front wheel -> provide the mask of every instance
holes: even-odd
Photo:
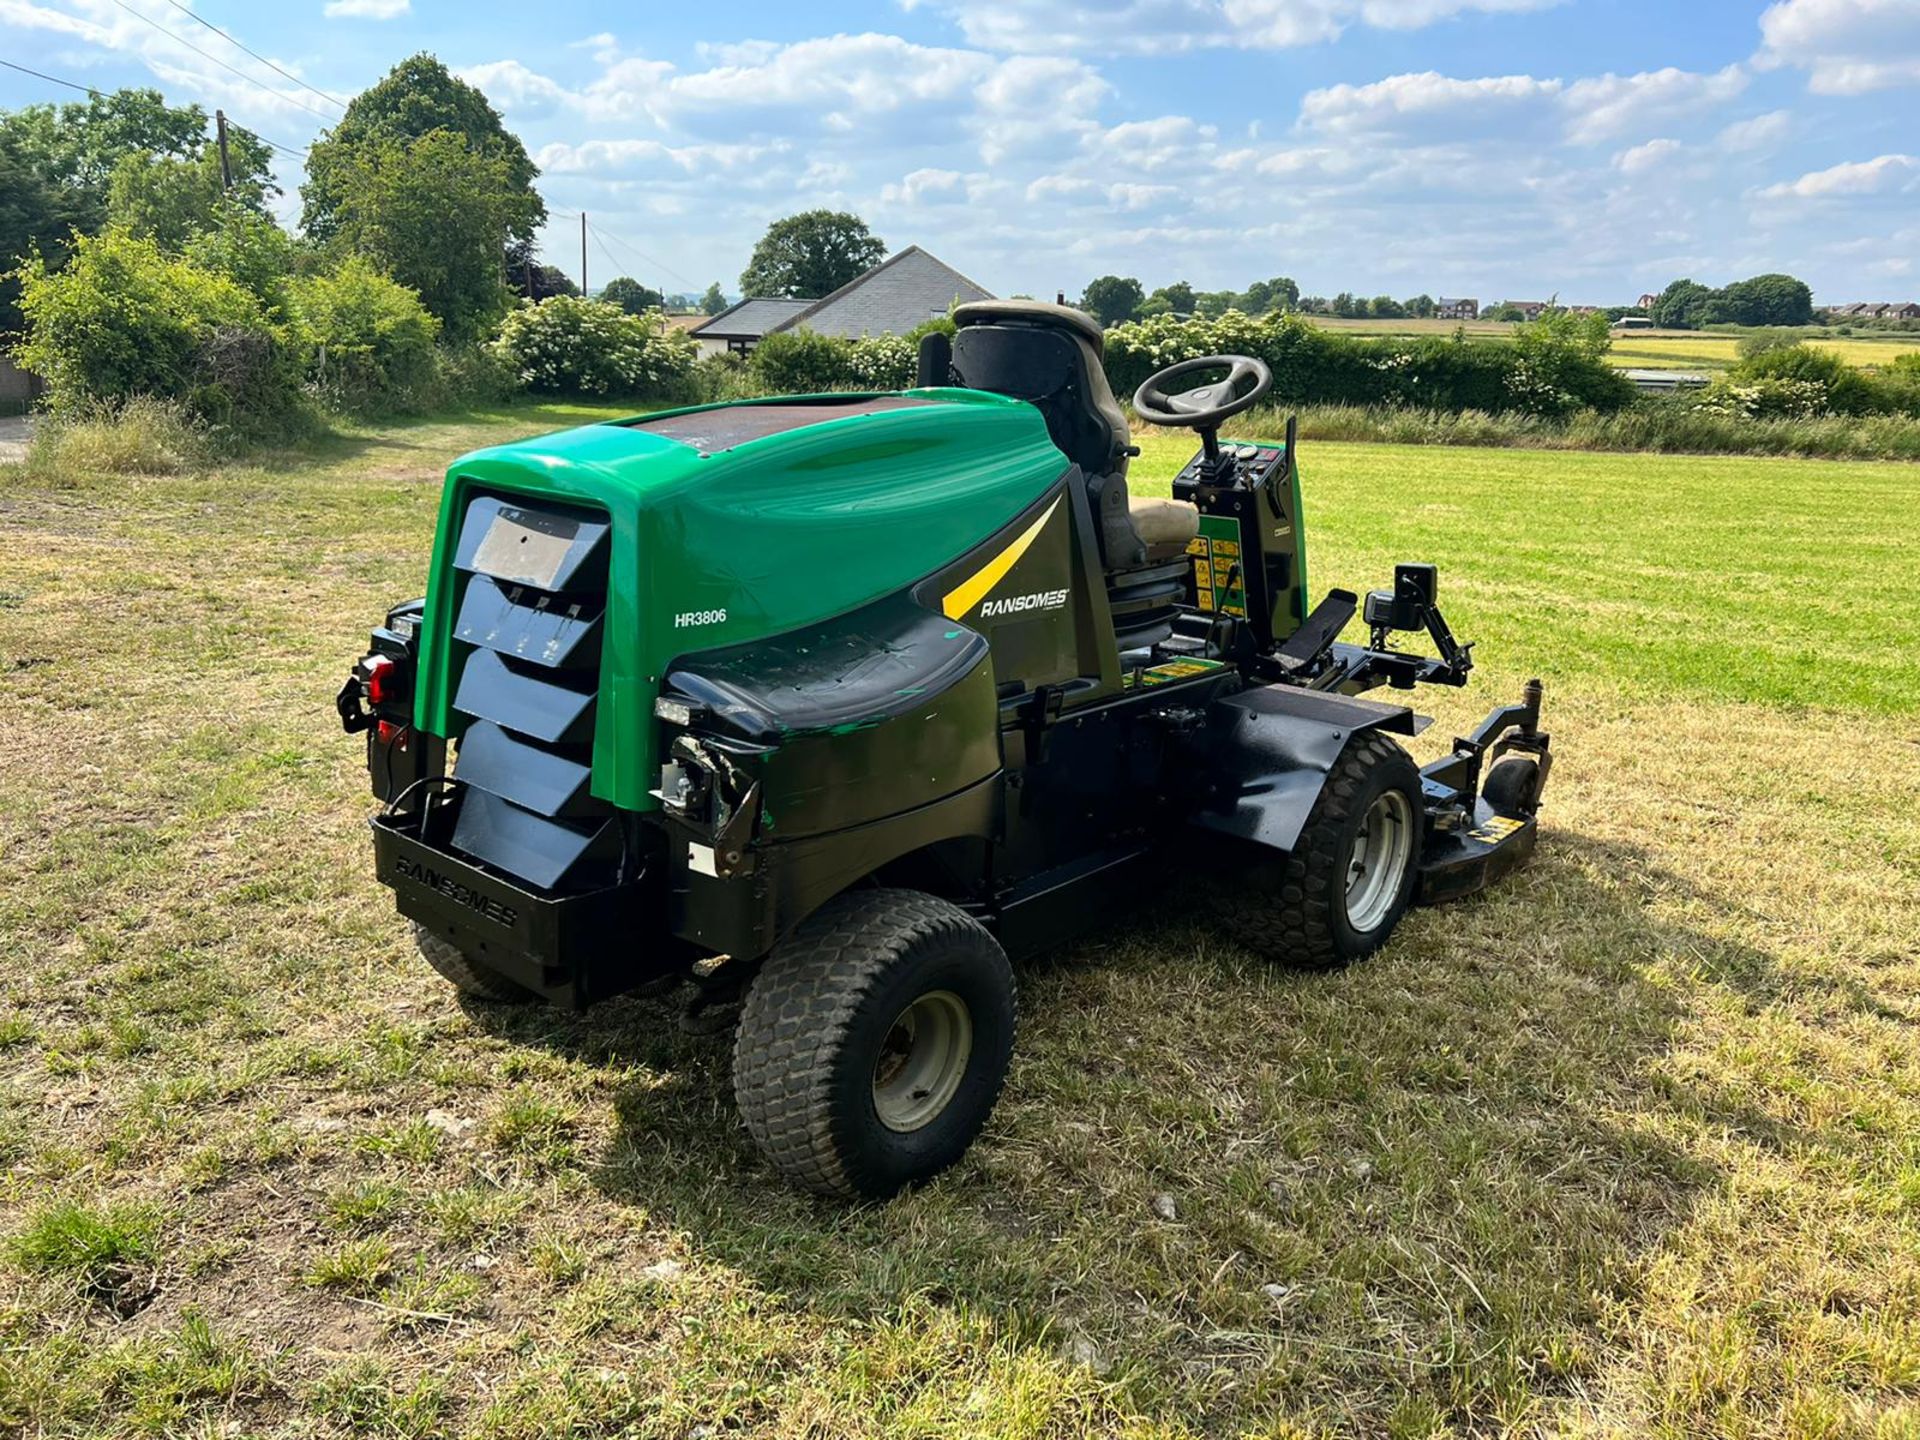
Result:
[[[1246,891],[1227,916],[1234,937],[1263,957],[1302,968],[1333,969],[1361,960],[1382,947],[1414,899],[1423,829],[1420,773],[1403,748],[1386,736],[1365,732],[1349,742],[1332,769],[1292,852],[1252,865],[1243,880]]]
[[[1015,1030],[1016,1002],[1013,972],[1000,946],[979,922],[944,900],[911,890],[879,889],[847,893],[822,908],[773,951],[749,990],[736,1033],[733,1072],[738,1109],[761,1152],[792,1181],[819,1194],[882,1198],[953,1165],[982,1128],[1004,1083]]]
[[[536,994],[483,963],[472,958],[416,921],[413,926],[415,942],[422,958],[463,996],[498,1003],[520,1004],[531,1003],[539,998]]]

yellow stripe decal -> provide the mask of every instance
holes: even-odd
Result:
[[[957,620],[969,611],[988,594],[1030,547],[1057,509],[1059,502],[1059,498],[1022,534],[972,576],[943,597],[943,612],[947,618]]]

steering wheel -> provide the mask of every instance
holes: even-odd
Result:
[[[1212,356],[1186,360],[1160,370],[1143,381],[1133,396],[1133,408],[1140,419],[1153,424],[1208,430],[1251,407],[1272,388],[1272,376],[1269,367],[1259,359],[1243,356]],[[1190,374],[1225,368],[1229,373],[1222,381],[1170,395],[1165,386]]]

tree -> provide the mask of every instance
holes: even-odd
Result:
[[[871,233],[864,221],[852,214],[819,209],[773,221],[754,249],[740,281],[744,295],[756,297],[822,298],[866,272],[885,258],[885,243]]]
[[[1141,320],[1173,315],[1174,311],[1172,304],[1164,294],[1156,292],[1141,303],[1135,312],[1134,318]]]
[[[1119,324],[1135,318],[1145,297],[1141,283],[1135,278],[1104,275],[1088,283],[1079,301],[1079,308],[1095,317],[1104,326]]]
[[[663,306],[664,298],[661,292],[649,288],[627,276],[620,276],[606,283],[598,297],[602,301],[616,305],[629,314],[637,314],[649,309],[658,309]]]
[[[1690,279],[1678,279],[1667,286],[1661,293],[1650,312],[1656,324],[1664,328],[1693,329],[1703,324],[1717,301],[1717,292]]]
[[[1155,290],[1150,298],[1164,300],[1169,310],[1174,314],[1189,315],[1194,311],[1196,304],[1195,291],[1190,283],[1182,281]]]
[[[1373,318],[1390,319],[1404,318],[1406,313],[1405,307],[1391,297],[1383,295],[1373,298],[1367,305],[1368,314]]]
[[[1812,295],[1809,286],[1793,276],[1777,273],[1768,273],[1730,284],[1721,292],[1720,299],[1729,319],[1738,324],[1756,326],[1794,326],[1812,323]]]
[[[137,155],[190,163],[211,152],[208,117],[198,106],[170,107],[157,90],[121,90],[80,103],[31,106],[0,114],[0,276],[35,252],[56,268],[67,252],[72,232],[95,234],[107,223],[112,176],[123,161]],[[265,196],[279,193],[271,182],[271,148],[250,133],[234,126],[229,133],[236,192],[249,204],[263,207]],[[16,280],[0,278],[0,334],[19,326]]]
[[[1431,318],[1436,308],[1436,303],[1430,295],[1423,293],[1411,298],[1405,302],[1405,310],[1408,315],[1418,318]]]
[[[1241,308],[1250,314],[1263,314],[1275,310],[1290,310],[1300,307],[1300,294],[1298,284],[1290,278],[1284,276],[1255,282],[1248,287],[1241,300]]]
[[[1208,318],[1217,318],[1236,306],[1240,297],[1234,292],[1229,290],[1196,292],[1194,310],[1198,315]]]
[[[1358,300],[1351,292],[1339,292],[1331,302],[1332,312],[1335,316],[1345,318],[1357,318],[1364,315],[1365,302]]]
[[[699,300],[699,308],[702,313],[708,316],[718,315],[727,308],[728,303],[717,280],[710,285]]]
[[[332,169],[331,249],[338,255],[364,255],[400,283],[416,291],[451,339],[469,339],[485,331],[508,307],[501,262],[508,228],[525,207],[513,184],[510,159],[472,148],[464,136],[451,130],[433,130],[414,140],[385,135],[358,145]]]
[[[391,141],[412,142],[438,131],[454,133],[475,153],[493,162],[500,194],[488,203],[488,213],[503,217],[507,236],[530,243],[537,227],[547,219],[546,206],[532,186],[539,173],[519,138],[506,129],[501,117],[478,88],[455,77],[434,57],[422,52],[400,63],[379,82],[354,97],[340,122],[314,142],[308,155],[308,180],[301,190],[304,229],[317,240],[331,240],[339,224],[360,153]]]
[[[187,160],[151,153],[125,155],[113,170],[108,189],[107,214],[108,222],[153,238],[163,249],[178,253],[195,233],[214,227],[223,196],[218,154],[210,150],[197,159]]]

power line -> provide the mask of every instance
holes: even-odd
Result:
[[[329,124],[335,123],[335,117],[315,109],[304,102],[280,92],[213,55],[163,26],[156,20],[131,6],[126,0],[113,0],[114,4],[123,11],[153,28],[159,33],[284,103],[293,105],[304,110]]]
[[[590,226],[596,234],[605,236],[640,259],[642,263],[663,272],[677,281],[683,286],[692,287],[694,283],[662,262],[641,252],[638,247],[597,225]]]
[[[165,0],[169,5],[218,35],[250,56],[296,84],[336,106],[346,108],[345,103],[294,74],[284,69],[275,62],[249,48],[235,37],[176,0]]]
[[[106,94],[90,86],[46,74],[15,63],[0,59],[0,65],[35,78],[101,99],[109,98]],[[309,152],[304,149],[280,145],[248,128],[240,127],[246,133],[275,151],[305,158]]]

